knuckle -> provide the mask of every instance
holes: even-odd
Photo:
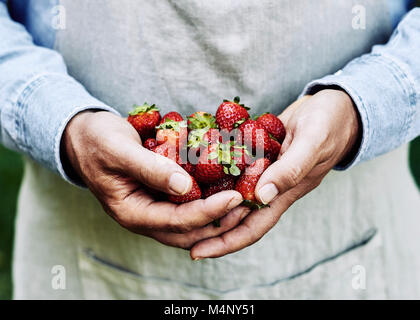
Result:
[[[179,248],[187,250],[192,247],[191,241],[189,241],[188,237],[170,234],[170,235],[160,232],[143,232],[142,235],[150,237],[165,245],[171,246],[172,247]]]
[[[120,201],[113,202],[108,205],[112,213],[111,216],[119,225],[128,230],[135,232],[139,230],[148,229],[142,216],[134,214],[135,211],[122,200]]]
[[[187,238],[183,237],[179,238],[169,241],[165,241],[164,244],[174,247],[186,250],[190,249],[192,245],[191,244],[191,243]]]
[[[286,175],[284,176],[284,180],[285,184],[291,188],[296,187],[298,184],[299,183],[302,172],[302,169],[298,167],[291,167],[288,171]]]
[[[126,229],[131,230],[135,228],[138,228],[138,225],[134,224],[132,220],[133,219],[128,218],[123,215],[121,216],[117,216],[113,217],[118,223],[121,226]]]
[[[232,242],[229,237],[225,234],[221,234],[223,235],[220,237],[223,244],[223,247],[227,252],[232,250],[233,246]]]
[[[184,237],[178,242],[177,246],[182,249],[188,250],[192,248],[193,243],[189,237]]]
[[[152,182],[156,180],[157,176],[151,168],[147,166],[143,166],[139,171],[139,174],[141,177],[142,182],[147,183],[145,184]]]
[[[312,190],[313,189],[314,189],[320,186],[322,182],[322,179],[317,179],[314,183]]]
[[[179,213],[178,212],[174,212],[174,213],[170,215],[170,221],[168,222],[167,229],[171,231],[171,232],[183,234],[188,232],[192,230],[192,227],[185,220],[181,218]]]
[[[115,218],[116,221],[124,228],[130,230],[136,229],[140,229],[143,227],[141,223],[138,221],[133,219],[131,215],[123,214],[121,215],[117,215]]]
[[[227,204],[221,209],[215,210],[217,209],[211,210],[208,209],[211,207],[206,201],[201,201],[200,204],[200,211],[207,221],[212,221],[216,219],[220,216],[221,210],[223,214],[228,212],[228,204]]]
[[[222,208],[215,207],[214,203],[209,202],[214,200],[210,199],[203,199],[201,200],[197,200],[195,205],[196,207],[195,208],[196,216],[201,218],[200,219],[200,220],[203,225],[216,219],[220,216],[221,211],[225,212],[227,209],[225,206]]]
[[[309,125],[310,126],[312,122],[311,121],[307,121],[307,117],[304,115],[298,118],[294,119],[295,124],[295,128],[297,132],[307,129]]]
[[[126,215],[122,215],[119,213],[124,212],[122,205],[120,201],[114,201],[110,200],[104,202],[103,207],[107,214],[111,216],[114,219],[121,225],[125,228],[124,224],[127,224],[126,219]]]

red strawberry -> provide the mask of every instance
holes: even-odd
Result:
[[[171,120],[167,118],[164,123],[160,124],[157,131],[156,135],[156,139],[158,144],[168,143],[180,149],[187,143],[188,133],[185,121],[177,121]]]
[[[188,154],[188,161],[195,165],[197,164],[202,151],[203,149],[204,151],[205,147],[200,145],[196,146],[198,147],[191,147],[187,149],[188,151],[187,156]]]
[[[166,120],[167,119],[172,120],[178,122],[179,122],[184,120],[182,116],[177,112],[173,111],[168,113],[163,116],[161,121],[160,122],[161,124],[165,122]]]
[[[201,111],[194,113],[188,117],[188,128],[191,130],[197,129],[212,128],[216,128],[216,124],[214,116],[209,113]]]
[[[169,195],[168,198],[169,201],[175,203],[184,203],[196,200],[201,198],[202,194],[201,190],[195,179],[191,176],[192,182],[192,187],[190,191],[184,195],[179,195],[177,196],[173,195]]]
[[[246,120],[250,117],[247,111],[250,109],[239,103],[240,101],[239,97],[235,97],[233,102],[226,100],[218,107],[216,114],[216,121],[220,129],[225,129],[230,132],[234,127],[236,122]]]
[[[201,129],[194,129],[190,131],[188,138],[188,147],[193,148],[197,148],[201,146],[207,146],[211,139],[217,140],[219,138],[219,134],[218,129],[213,129],[203,128]]]
[[[280,152],[281,146],[281,145],[277,140],[271,139],[271,148],[269,152],[267,154],[263,155],[272,162],[275,162],[277,159]]]
[[[250,164],[252,160],[251,156],[248,151],[246,146],[239,146],[236,145],[232,146],[232,152],[233,160],[235,161],[235,165],[238,167],[241,172]]]
[[[192,164],[188,162],[183,164],[182,163],[181,167],[192,176],[194,176],[195,172],[195,165]]]
[[[209,129],[206,128],[202,129],[195,129],[190,131],[188,139],[188,146],[190,149],[190,155],[194,154],[199,157],[203,149],[207,147],[208,144],[212,144],[221,142],[222,138],[220,134],[218,129],[212,128]]]
[[[203,137],[203,142],[209,144],[219,143],[222,142],[222,137],[218,129],[212,128],[208,130]]]
[[[242,135],[242,140],[238,139],[241,141],[253,151],[257,149],[264,151],[264,155],[270,152],[271,146],[270,138],[268,132],[258,122],[254,120],[249,119],[242,123],[239,127],[240,132]]]
[[[152,151],[160,155],[170,159],[179,164],[180,164],[181,161],[180,160],[179,153],[176,147],[170,144],[166,143],[164,144],[158,145],[152,149]]]
[[[196,171],[194,175],[198,182],[203,183],[210,184],[214,183],[220,179],[227,175],[239,176],[241,172],[240,168],[236,164],[234,157],[234,153],[232,150],[232,143],[228,143],[224,144],[218,143],[220,144],[211,144],[206,147],[202,152],[198,160],[198,163],[196,167]]]
[[[154,138],[150,138],[146,140],[143,144],[143,145],[146,149],[151,150],[155,147],[157,146],[157,142]]]
[[[244,204],[253,208],[260,208],[264,206],[260,204],[256,201],[255,192],[255,188],[260,177],[270,164],[269,160],[265,158],[259,158],[255,162],[245,169],[245,171],[240,177],[236,183],[235,190],[242,194],[243,198],[245,199]]]
[[[142,106],[134,105],[134,109],[129,115],[127,119],[130,124],[137,130],[142,139],[146,139],[150,137],[154,136],[155,131],[155,127],[159,124],[161,117],[159,110],[154,104],[150,106],[146,103]]]
[[[271,136],[281,143],[282,143],[285,137],[286,133],[286,132],[285,128],[281,120],[273,114],[269,113],[265,113],[256,119],[258,123],[260,123],[267,131]]]
[[[235,178],[232,176],[225,176],[225,177],[219,180],[215,183],[214,184],[206,185],[203,189],[203,198],[206,198],[211,196],[212,195],[222,191],[229,190],[233,190],[234,188],[235,182]]]
[[[204,149],[199,158],[196,167],[195,175],[194,176],[198,182],[210,184],[215,182],[222,178],[226,175],[223,165],[219,161],[219,144],[211,145]]]

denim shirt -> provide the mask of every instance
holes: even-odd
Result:
[[[54,43],[54,33],[50,26],[52,7],[57,1],[13,0],[9,2],[13,18],[19,22],[13,21],[5,0],[0,1],[0,140],[4,145],[27,155],[48,168],[58,173],[67,181],[72,182],[64,170],[60,158],[60,145],[62,135],[68,122],[79,112],[90,109],[102,109],[118,114],[116,110],[90,95],[83,86],[67,74],[66,66],[60,54],[51,49]],[[311,82],[304,89],[302,94],[312,93],[331,85],[339,86],[351,96],[360,115],[363,133],[362,142],[357,154],[345,167],[337,167],[337,169],[345,169],[363,161],[369,160],[394,149],[416,137],[420,132],[420,9],[413,9],[401,20],[402,16],[406,13],[409,0],[389,0],[392,23],[397,26],[388,44],[375,46],[370,53],[356,59],[335,74]],[[37,10],[37,16],[46,21],[35,21],[30,10]],[[33,32],[35,28],[42,28],[41,32]]]

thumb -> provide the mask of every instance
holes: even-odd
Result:
[[[137,143],[136,148],[132,148],[128,155],[124,157],[123,166],[124,172],[133,178],[145,185],[168,194],[177,195],[183,195],[190,191],[192,186],[192,181],[190,175],[180,166],[172,160],[149,150],[138,144]]]
[[[281,157],[280,159],[267,168],[259,180],[256,187],[256,196],[258,200],[265,204],[267,204],[273,200],[278,194],[282,194],[298,185],[307,174],[313,169],[317,162],[317,149],[314,144],[308,143],[309,139],[303,138],[299,139],[295,138],[285,153]]]

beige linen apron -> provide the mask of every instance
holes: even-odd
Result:
[[[282,299],[333,298],[420,298],[420,198],[408,170],[407,146],[345,172],[330,172],[321,186],[293,205],[274,228],[258,243],[239,252],[222,258],[193,262],[186,251],[165,246],[150,239],[126,231],[105,214],[97,201],[88,191],[75,188],[31,161],[26,161],[26,172],[19,200],[14,270],[15,298],[115,298],[119,299],[174,298],[277,298]],[[113,0],[64,0],[68,25],[58,33],[56,49],[62,53],[72,75],[97,97],[125,114],[133,103],[152,102],[158,104],[164,112],[175,109],[184,114],[201,109],[214,112],[221,100],[238,95],[257,112],[270,111],[278,113],[296,98],[306,83],[313,79],[335,72],[353,58],[369,51],[373,44],[385,41],[391,33],[385,1],[373,0],[348,1],[272,0],[155,1]],[[353,7],[361,3],[366,9],[366,30],[352,29]],[[51,284],[57,274],[51,272],[56,265],[65,267],[66,287],[63,291]]]

